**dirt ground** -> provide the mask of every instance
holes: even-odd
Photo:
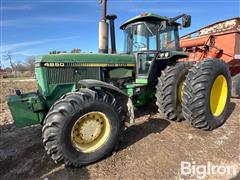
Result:
[[[236,173],[220,175],[218,174],[208,176],[204,179],[240,179],[240,99],[233,99],[230,107],[231,113],[227,121],[222,127],[210,132],[206,132],[193,128],[185,121],[178,123],[170,122],[162,118],[156,111],[154,104],[147,108],[140,109],[136,112],[138,124],[127,129],[122,136],[120,140],[119,146],[112,155],[98,162],[83,168],[67,168],[60,164],[54,164],[51,159],[47,156],[44,150],[41,139],[41,126],[36,126],[17,129],[12,123],[11,117],[7,108],[6,103],[3,103],[4,108],[0,113],[1,118],[0,133],[0,179],[76,179],[196,179],[196,176],[183,176],[180,171],[181,161],[188,161],[197,165],[207,165],[208,162],[215,165],[227,165],[235,168]],[[30,89],[34,89],[36,85],[28,83],[22,86]],[[2,117],[5,117],[4,122]]]

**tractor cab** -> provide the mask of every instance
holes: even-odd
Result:
[[[175,18],[170,19],[164,16],[160,16],[155,14],[149,13],[145,13],[131,19],[123,24],[121,28],[124,32],[124,53],[129,54],[134,54],[136,58],[136,72],[137,76],[136,80],[139,82],[147,82],[147,80],[154,80],[158,76],[159,71],[153,70],[162,66],[166,66],[165,61],[170,59],[174,61],[180,58],[179,55],[184,57],[183,53],[177,53],[180,49],[179,42],[179,37],[178,28],[181,24],[177,23],[176,20],[183,16],[183,27],[190,27],[190,16],[184,15],[179,16]],[[161,63],[157,61],[161,59]],[[178,57],[173,56],[178,56]]]

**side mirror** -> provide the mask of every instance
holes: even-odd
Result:
[[[182,27],[186,28],[191,26],[191,16],[190,15],[186,15],[182,17]]]

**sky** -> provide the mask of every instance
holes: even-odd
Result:
[[[101,18],[101,6],[97,0],[1,0],[1,4],[0,8],[1,14],[1,21],[0,25],[1,31],[1,43],[0,47],[1,59],[1,66],[6,67],[10,65],[5,61],[3,57],[8,51],[12,54],[13,60],[16,63],[25,61],[28,57],[46,54],[53,50],[66,51],[70,51],[74,48],[78,48],[85,52],[98,52],[98,22]],[[183,13],[188,14],[192,16],[192,24],[190,28],[180,30],[180,36],[215,22],[234,17],[240,16],[240,0],[108,0],[108,14],[116,14],[119,18],[115,21],[117,49],[119,52],[123,51],[123,33],[119,28],[122,23],[135,16],[144,12],[150,12],[169,17],[173,17]]]

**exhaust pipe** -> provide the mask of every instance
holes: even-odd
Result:
[[[113,14],[114,15],[107,15],[106,19],[107,18],[109,20],[110,24],[110,28],[111,42],[111,52],[112,54],[116,54],[116,49],[115,34],[115,28],[114,21],[117,17],[117,16]]]
[[[106,21],[107,7],[107,0],[102,0],[102,18],[100,22],[99,23],[99,47],[98,45],[99,49],[99,53],[108,53],[108,24]]]

